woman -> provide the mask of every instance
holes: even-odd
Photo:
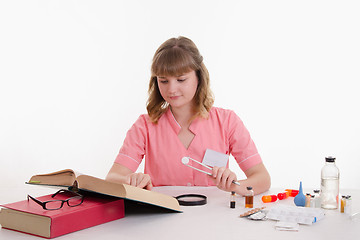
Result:
[[[110,181],[125,183],[150,190],[154,186],[172,185],[189,186],[215,186],[226,191],[234,191],[239,194],[244,195],[247,186],[252,186],[255,194],[262,193],[270,188],[270,177],[247,130],[238,116],[232,111],[219,108],[213,106],[214,99],[209,84],[209,74],[204,64],[203,59],[196,46],[190,39],[183,37],[169,39],[163,43],[155,53],[152,64],[147,107],[148,114],[141,115],[128,132],[121,149],[115,161],[106,178]],[[211,176],[194,170],[182,164],[181,159],[185,156],[198,160],[202,160],[207,148],[225,154],[232,154],[247,177],[243,180],[237,180],[236,174],[226,167],[213,167]],[[146,157],[144,173],[135,173],[144,156]],[[238,181],[240,186],[232,183],[232,181]]]

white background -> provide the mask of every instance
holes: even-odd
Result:
[[[250,132],[271,175],[273,187],[288,188],[297,188],[301,179],[305,188],[318,188],[320,183],[320,171],[326,156],[331,155],[336,156],[341,175],[340,188],[360,188],[360,115],[359,111],[360,49],[360,1],[292,1],[288,0],[280,1],[144,1],[0,1],[0,186],[23,185],[32,175],[70,168],[102,178],[106,176],[121,146],[126,133],[138,116],[146,111],[147,89],[150,72],[151,59],[157,47],[167,39],[181,35],[191,38],[195,42],[203,56],[210,73],[212,89],[216,97],[215,106],[232,109],[241,117]],[[231,167],[241,179],[244,175],[231,158]]]

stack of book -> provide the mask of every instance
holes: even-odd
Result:
[[[62,208],[55,210],[46,210],[33,200],[25,200],[13,203],[0,205],[3,207],[0,212],[0,223],[3,228],[47,238],[52,238],[76,231],[94,226],[111,221],[123,218],[125,215],[125,209],[124,200],[134,203],[141,203],[155,209],[161,209],[172,212],[181,212],[178,201],[174,197],[124,184],[114,183],[87,175],[76,175],[73,170],[68,169],[48,174],[35,175],[26,183],[31,184],[65,187],[79,192],[84,196],[83,203],[75,207],[70,207],[65,203]],[[40,196],[35,198],[42,202],[54,200],[51,195]],[[64,200],[68,197],[60,195],[55,198]]]

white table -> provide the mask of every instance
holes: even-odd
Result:
[[[208,203],[203,206],[194,206],[182,207],[183,213],[127,213],[125,218],[62,236],[55,239],[72,239],[76,240],[87,239],[153,239],[162,240],[177,239],[181,240],[188,239],[254,239],[259,240],[264,239],[285,240],[308,239],[358,239],[360,235],[360,220],[354,221],[338,210],[326,210],[326,218],[310,226],[301,224],[298,232],[289,232],[277,231],[274,227],[276,222],[271,220],[263,221],[252,221],[245,218],[239,218],[240,214],[248,210],[244,208],[244,197],[237,197],[236,208],[232,210],[229,206],[230,194],[213,187],[160,187],[153,190],[175,196],[187,193],[197,193],[207,195]],[[27,194],[38,196],[53,193],[54,189],[43,187],[27,185],[21,188],[7,189],[1,189],[1,196],[0,203],[4,204],[25,199]],[[35,239],[42,239],[37,237],[8,230],[0,229],[0,240]],[[261,202],[261,195],[254,197],[254,207],[266,206],[268,209],[278,204],[293,205],[293,198],[266,204]],[[360,190],[348,190],[341,193],[353,196],[353,212],[360,212]],[[263,195],[276,194],[284,189],[273,189]]]

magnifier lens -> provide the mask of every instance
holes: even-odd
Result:
[[[189,201],[191,202],[192,201],[200,201],[204,199],[200,197],[184,197],[179,200],[190,202]]]
[[[176,198],[178,201],[180,205],[185,206],[190,206],[203,205],[207,203],[207,197],[203,195],[195,194],[186,194],[178,196]]]

